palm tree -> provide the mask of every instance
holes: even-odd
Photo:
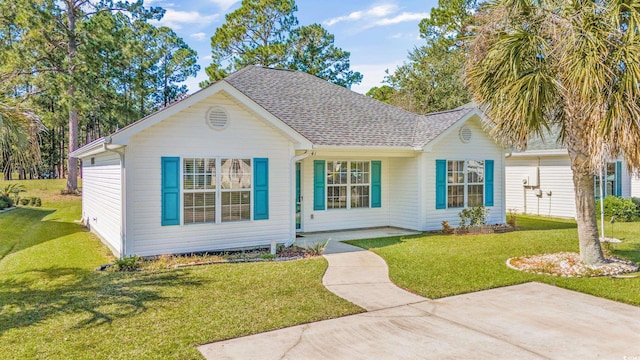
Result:
[[[40,158],[39,133],[45,129],[39,118],[32,114],[15,107],[0,103],[0,167],[6,178],[8,173],[9,180],[12,167],[18,166],[26,169],[30,168],[34,169],[37,165]]]
[[[521,148],[525,146],[529,137],[534,135],[543,136],[545,130],[557,126],[562,130],[559,141],[566,146],[570,158],[574,184],[581,260],[588,265],[605,261],[598,237],[595,213],[594,176],[605,159],[622,155],[631,168],[640,168],[640,153],[637,145],[640,138],[640,4],[638,0],[603,1],[599,0],[497,0],[478,12],[475,33],[469,45],[469,54],[465,68],[465,80],[475,101],[481,106],[493,124],[493,133],[508,144]]]

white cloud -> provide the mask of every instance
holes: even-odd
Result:
[[[377,26],[385,26],[412,21],[418,21],[429,16],[429,13],[419,12],[404,12],[397,14],[399,8],[393,4],[380,4],[365,10],[356,11],[344,16],[335,17],[324,21],[324,25],[331,26],[341,22],[357,22],[362,25],[361,29],[366,29]]]
[[[384,78],[388,75],[384,72],[388,69],[390,73],[394,72],[396,68],[404,62],[404,60],[399,60],[388,63],[380,64],[352,64],[351,68],[355,71],[357,71],[363,74],[363,80],[360,84],[352,86],[351,90],[365,95],[372,87],[383,85]]]
[[[193,38],[198,41],[203,40],[206,38],[206,34],[203,32],[197,32],[199,33],[194,33],[189,35],[189,37]]]
[[[383,17],[392,13],[397,9],[397,6],[392,4],[380,4],[372,7],[366,10],[356,11],[344,16],[335,17],[327,20],[324,22],[327,26],[331,26],[336,24],[340,22],[365,20],[374,18],[378,18]]]
[[[166,12],[163,18],[159,21],[154,20],[149,22],[155,25],[167,26],[175,30],[181,29],[182,25],[193,24],[206,24],[211,22],[216,19],[220,15],[216,14],[208,15],[203,15],[196,11],[182,11],[171,9],[166,9]]]
[[[211,2],[212,2],[221,8],[221,10],[225,11],[227,10],[233,5],[238,2],[240,1],[238,0],[211,0]]]
[[[403,22],[414,21],[418,21],[428,17],[429,13],[416,13],[404,12],[391,18],[385,18],[378,20],[374,22],[374,26],[385,26],[399,23]]]

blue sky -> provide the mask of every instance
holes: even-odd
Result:
[[[364,74],[363,83],[353,86],[352,90],[363,93],[372,87],[381,85],[386,69],[392,71],[407,59],[408,52],[416,46],[423,44],[424,40],[420,39],[418,25],[421,19],[428,16],[431,8],[437,5],[437,0],[408,0],[404,1],[384,0],[297,0],[298,11],[296,15],[301,26],[319,22],[335,36],[335,45],[351,53],[351,68]],[[239,7],[241,1],[235,0],[145,0],[146,6],[160,6],[167,10],[165,16],[158,24],[171,27],[198,53],[199,63],[202,68],[196,79],[191,78],[186,82],[192,92],[198,89],[198,83],[207,77],[203,70],[210,62],[210,39],[215,31],[224,21],[224,15]]]

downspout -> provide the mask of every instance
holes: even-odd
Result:
[[[124,149],[122,150],[112,149],[108,148],[112,141],[111,136],[106,136],[103,145],[103,150],[108,152],[112,152],[118,154],[120,158],[121,194],[121,227],[120,231],[121,243],[121,247],[120,258],[125,257],[126,253],[126,187],[126,183],[125,178],[126,174],[125,169],[125,153]]]
[[[291,158],[291,166],[290,164],[292,184],[295,184],[295,170],[296,162],[300,161],[312,155],[314,153],[307,150],[302,154],[298,155]],[[292,196],[291,197],[294,201],[291,202],[291,213],[294,214],[294,220],[290,235],[292,239],[284,245],[286,246],[290,246],[294,243],[296,234],[295,223],[295,186],[291,186],[291,192]],[[271,244],[271,253],[275,255],[275,240],[273,240]]]

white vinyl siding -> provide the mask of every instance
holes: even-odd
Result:
[[[83,160],[83,172],[82,195],[83,219],[87,227],[98,235],[117,256],[122,252],[121,223],[122,200],[121,195],[121,172],[120,157],[117,153],[107,152],[90,157]]]
[[[406,158],[396,158],[390,159],[387,166],[389,169],[389,182],[392,184],[388,187],[390,200],[389,209],[389,225],[402,228],[419,230],[421,226],[422,217],[421,214],[421,199],[419,179],[420,167],[419,169],[421,156]]]
[[[433,147],[430,151],[423,154],[421,159],[423,172],[422,193],[422,200],[426,214],[422,219],[421,230],[437,230],[442,228],[441,222],[445,220],[449,222],[451,226],[457,226],[459,219],[458,215],[462,208],[436,209],[436,160],[440,159],[461,160],[476,160],[480,162],[486,160],[494,160],[494,206],[487,207],[489,213],[487,223],[505,223],[505,209],[503,203],[503,182],[504,150],[494,142],[491,138],[482,128],[478,119],[473,118],[466,122],[465,126],[471,130],[472,136],[468,143],[462,142],[458,132],[459,128],[453,129]]]
[[[126,250],[130,254],[147,255],[242,248],[256,246],[268,246],[273,239],[279,243],[291,241],[295,224],[292,203],[292,177],[291,159],[294,155],[293,144],[278,131],[226,95],[219,93],[133,136],[127,150],[130,155],[127,159],[127,193],[128,205],[127,220],[128,228],[127,236],[131,246]],[[160,206],[161,202],[160,166],[162,156],[177,156],[181,158],[208,158],[215,156],[224,159],[250,159],[259,157],[269,159],[269,219],[257,221],[239,221],[170,226],[161,226]],[[223,107],[230,117],[225,130],[212,130],[205,120],[206,111],[214,105]]]
[[[570,165],[569,155],[545,155],[543,156],[512,156],[506,160],[506,193],[507,209],[512,209],[519,213],[524,213],[536,215],[575,218],[576,214],[575,201],[575,195],[573,183],[573,175]],[[627,197],[631,196],[632,185],[630,176],[623,162],[622,171],[622,196]],[[538,187],[523,187],[522,178],[534,168],[538,169]],[[534,193],[535,189],[540,189],[540,197]]]

